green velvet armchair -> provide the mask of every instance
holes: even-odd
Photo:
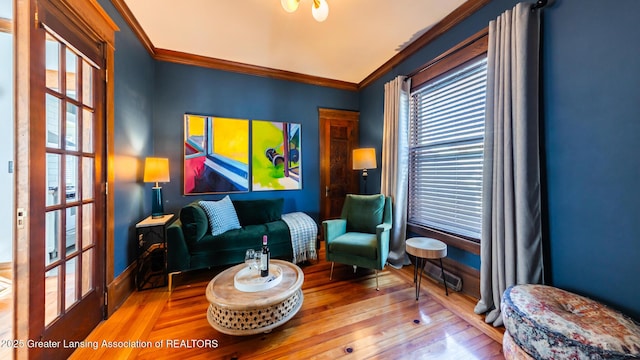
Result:
[[[391,198],[380,194],[376,195],[356,195],[348,194],[345,200],[340,219],[326,220],[322,222],[327,261],[332,261],[330,277],[331,280],[335,261],[344,264],[353,265],[355,270],[358,266],[375,270],[376,278],[376,290],[379,290],[378,281],[378,270],[382,270],[386,263],[389,251],[389,236],[392,225],[392,210]]]

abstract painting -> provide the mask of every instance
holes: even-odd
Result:
[[[252,191],[279,190],[296,190],[302,188],[301,155],[301,145],[300,124],[290,123],[252,120]]]
[[[184,195],[192,195],[206,193],[216,193],[245,192],[249,191],[249,120],[185,114],[184,119]]]

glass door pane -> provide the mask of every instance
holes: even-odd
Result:
[[[60,266],[53,268],[45,273],[45,324],[49,324],[57,318],[60,314],[60,302],[59,297],[60,279],[59,275],[60,271]]]
[[[94,83],[96,68],[54,33],[47,33],[45,44],[46,50],[46,121],[47,125],[46,144],[46,184],[47,188],[46,211],[45,300],[45,327],[62,317],[95,288],[94,278],[95,252],[94,229],[95,217],[95,165],[94,138],[95,134]]]
[[[77,271],[80,270],[77,266],[77,257],[74,257],[66,262],[65,266],[66,270],[65,279],[65,309],[68,309],[78,301],[78,290],[76,285],[77,279]]]
[[[60,44],[55,38],[48,34],[47,33],[45,49],[46,53],[46,84],[47,88],[57,91],[59,91],[60,87]]]
[[[67,48],[65,53],[66,63],[66,94],[69,98],[77,100],[77,76],[78,56],[71,50]]]

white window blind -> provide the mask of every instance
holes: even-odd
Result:
[[[410,103],[410,166],[408,222],[479,240],[481,231],[482,172],[487,68],[485,55],[479,59],[475,59],[426,83],[412,93]]]

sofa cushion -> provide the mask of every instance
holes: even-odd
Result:
[[[280,220],[282,215],[284,200],[283,198],[277,198],[275,199],[240,200],[234,200],[233,203],[241,226],[265,224],[265,223]]]
[[[190,246],[199,240],[208,232],[209,226],[209,222],[206,214],[197,202],[193,202],[183,207],[180,211],[180,220],[182,224],[182,229],[186,243]]]
[[[269,247],[273,257],[279,257],[291,260],[292,251],[289,231],[288,227],[284,221],[276,221],[259,225],[251,225],[237,229],[230,230],[220,235],[214,236],[207,234],[190,249],[191,255],[191,266],[195,268],[205,266],[210,266],[212,262],[218,264],[231,264],[244,262],[245,249],[260,249],[262,244],[262,235],[268,235]],[[214,261],[210,257],[215,257]]]
[[[230,230],[237,229],[241,227],[234,207],[228,195],[224,197],[224,198],[218,201],[200,201],[199,204],[203,209],[207,215],[211,229],[212,236],[214,236],[222,234]]]
[[[382,223],[385,202],[385,198],[382,194],[374,195],[358,195],[348,194],[345,202],[345,206],[343,210],[342,218],[347,219],[347,231],[350,232],[376,233],[376,226]]]
[[[249,249],[260,249],[262,245],[262,236],[267,234],[269,246],[278,243],[290,244],[290,240],[289,229],[284,221],[276,221],[258,225],[250,225],[237,229],[230,230],[222,234],[216,236],[206,235],[191,249],[192,253],[199,251],[206,251],[228,249],[242,250],[244,256],[244,250]]]
[[[348,232],[332,240],[329,244],[329,252],[355,256],[375,260],[377,259],[377,239],[375,234],[354,232]]]

